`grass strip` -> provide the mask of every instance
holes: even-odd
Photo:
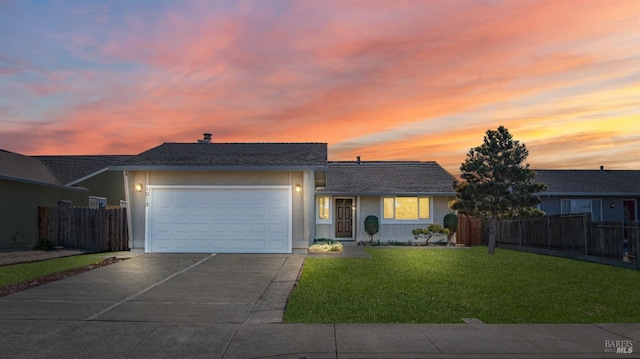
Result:
[[[101,261],[108,257],[113,256],[108,253],[96,253],[51,259],[41,261],[0,266],[0,288],[53,274],[60,272],[93,264]]]
[[[284,317],[285,323],[462,323],[462,318],[477,318],[486,323],[573,323],[640,322],[640,271],[632,270],[561,258],[500,249],[492,256],[486,254],[486,247],[463,249],[368,248],[371,258],[307,258],[298,285],[289,300]]]

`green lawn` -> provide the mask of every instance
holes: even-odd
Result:
[[[285,322],[324,323],[461,323],[463,318],[477,318],[487,323],[586,323],[609,322],[640,322],[640,271],[626,269],[560,258],[499,249],[494,256],[486,255],[486,247],[465,249],[367,248],[372,258],[307,258],[298,286],[290,298],[284,317]]]
[[[0,287],[3,287],[67,270],[87,266],[99,262],[110,256],[109,253],[97,253],[93,254],[81,255],[52,259],[35,262],[9,265],[5,266],[0,266]]]

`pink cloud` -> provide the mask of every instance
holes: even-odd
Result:
[[[609,116],[615,108],[627,112],[634,102],[605,88],[615,86],[638,88],[639,61],[637,3],[615,0],[604,6],[598,1],[583,1],[578,8],[574,2],[552,1],[518,2],[435,1],[379,2],[261,2],[164,4],[143,14],[131,10],[116,19],[103,10],[87,13],[108,32],[100,36],[92,31],[58,34],[54,39],[64,42],[68,51],[92,66],[73,70],[47,69],[52,75],[34,83],[22,82],[15,71],[0,71],[27,88],[20,96],[24,107],[0,103],[0,122],[29,119],[30,107],[49,106],[45,123],[0,130],[0,141],[27,153],[136,153],[165,141],[194,141],[203,132],[213,132],[216,141],[325,141],[338,147],[331,153],[341,160],[360,154],[371,159],[435,159],[455,171],[468,149],[479,143],[485,130],[503,124],[528,136],[557,122],[588,121],[586,116]],[[563,148],[559,139],[570,135],[565,125],[561,134],[550,135],[548,144],[539,146],[536,141],[531,149]],[[590,93],[602,93],[603,101],[576,100]],[[52,107],[40,101],[59,97],[65,98]],[[573,159],[580,150],[566,148],[566,158]],[[423,132],[398,131],[413,124]],[[628,150],[632,163],[639,164],[638,155]],[[380,141],[353,143],[360,138],[376,138]],[[545,156],[531,154],[544,163],[551,163]],[[586,136],[580,140],[597,143],[597,138]]]

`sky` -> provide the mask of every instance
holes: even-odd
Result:
[[[195,142],[205,132],[213,133],[213,142],[328,142],[329,160],[405,160],[436,161],[455,174],[470,148],[480,145],[487,130],[503,125],[530,151],[528,161],[536,169],[640,169],[640,0],[526,0],[516,1],[484,0],[370,0],[214,1],[110,0],[90,1],[0,0],[0,149],[28,155],[137,154],[165,142]]]

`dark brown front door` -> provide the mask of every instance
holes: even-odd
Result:
[[[336,199],[336,237],[341,238],[352,237],[352,199]]]

